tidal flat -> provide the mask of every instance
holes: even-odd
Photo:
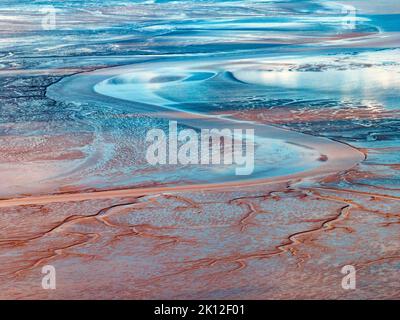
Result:
[[[385,0],[375,4],[358,1],[167,1],[46,1],[3,0],[0,7],[0,299],[400,299],[400,34],[400,4],[393,0]],[[180,129],[248,128],[255,129],[255,166],[251,176],[236,176],[231,166],[218,167],[175,164],[154,166],[145,161],[147,131],[156,128],[168,131],[170,121],[177,121]],[[42,266],[53,265],[57,273],[57,289],[42,289]],[[356,290],[342,288],[342,266],[353,265],[357,271]]]

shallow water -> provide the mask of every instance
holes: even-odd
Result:
[[[3,56],[0,62],[5,73],[23,68],[26,72],[46,72],[52,68],[66,68],[70,65],[86,67],[95,64],[134,63],[143,60],[165,60],[163,71],[151,64],[132,76],[123,75],[106,82],[113,85],[102,93],[142,103],[162,105],[169,108],[205,112],[231,110],[231,98],[237,105],[255,96],[259,99],[277,99],[267,94],[263,85],[247,85],[233,78],[229,63],[235,64],[249,56],[248,67],[264,56],[266,48],[272,57],[283,46],[299,47],[315,38],[315,33],[328,37],[349,34],[343,28],[342,7],[318,2],[264,2],[188,1],[184,2],[112,1],[105,2],[89,1],[50,2],[46,1],[10,1],[0,8],[3,35],[0,46]],[[33,120],[43,124],[31,129],[29,123],[22,128],[15,126],[4,130],[30,136],[49,135],[46,143],[50,145],[60,135],[84,135],[90,140],[69,146],[71,156],[55,154],[36,159],[29,156],[1,164],[2,171],[14,172],[0,190],[3,195],[49,192],[67,189],[100,189],[159,183],[176,183],[180,180],[201,182],[233,180],[232,169],[224,167],[218,169],[190,166],[177,174],[176,169],[152,169],[144,163],[143,139],[146,129],[164,125],[162,121],[142,119],[144,124],[141,130],[135,130],[137,124],[122,120],[118,108],[106,109],[101,104],[89,111],[76,109],[64,120],[61,109],[55,123],[62,129],[55,130],[48,120],[56,115],[42,111],[40,105],[29,107],[35,115]],[[288,144],[284,140],[257,138],[256,169],[251,177],[273,177],[306,170],[318,165],[319,152]],[[43,26],[50,7],[55,11],[55,26],[47,30]],[[376,32],[376,28],[357,18],[357,32]],[[115,116],[100,119],[89,115],[104,112]],[[23,183],[25,171],[30,171],[30,182]],[[66,124],[78,118],[82,126]],[[226,100],[223,93],[226,89],[231,91],[230,99]],[[100,91],[102,84],[97,84],[94,89]],[[3,118],[5,124],[9,118],[5,114]],[[208,69],[204,64],[215,64]],[[18,145],[25,144],[22,138]]]
[[[400,198],[399,27],[400,2],[396,0],[370,1],[228,1],[4,0],[0,4],[0,198],[0,223],[2,231],[0,242],[0,298],[117,299],[284,299],[293,298],[330,299],[399,299],[399,202]],[[261,129],[255,176],[270,177],[301,171],[305,174],[301,178],[248,185],[241,180],[233,187],[228,184],[233,168],[152,167],[143,161],[144,138],[149,128],[168,128],[168,120],[182,115],[182,127],[192,126],[199,130],[204,123],[249,125]],[[43,290],[41,267],[47,263],[57,267],[57,290]],[[357,268],[357,290],[343,290],[341,267],[350,264]],[[42,25],[49,4],[56,9],[56,28],[45,29]],[[320,157],[319,147],[329,149],[338,146],[345,148],[331,152],[336,161]],[[225,182],[216,189],[199,189],[197,182]],[[332,170],[310,178],[311,171],[324,166]],[[359,157],[348,168],[347,161],[355,151]],[[151,187],[160,187],[156,193],[145,193]],[[120,66],[115,74],[108,73],[115,66]],[[315,148],[306,148],[314,141]]]
[[[355,13],[348,5],[324,1],[176,1],[70,1],[66,2],[30,1],[9,1],[0,8],[0,23],[3,28],[0,49],[4,56],[0,61],[5,74],[22,68],[27,72],[47,72],[61,67],[67,71],[70,66],[87,68],[126,64],[135,65],[133,73],[124,73],[94,84],[93,89],[100,94],[134,102],[164,107],[168,110],[217,115],[227,118],[236,118],[238,114],[268,110],[307,110],[310,106],[321,109],[327,104],[340,110],[344,106],[362,107],[380,111],[398,109],[400,73],[398,51],[393,48],[397,40],[392,34],[396,29],[396,23],[389,23],[379,10],[372,15],[368,6],[358,6]],[[121,119],[130,113],[142,113],[135,108],[121,110],[119,105],[107,108],[99,103],[88,111],[81,101],[75,101],[64,93],[63,101],[76,103],[71,120],[80,119],[86,135],[91,135],[92,142],[85,142],[77,149],[81,155],[65,161],[33,162],[28,158],[16,164],[3,163],[3,169],[17,173],[2,190],[3,194],[37,192],[38,183],[48,192],[61,188],[107,188],[159,183],[175,183],[179,180],[194,181],[228,181],[235,178],[229,168],[186,167],[178,175],[175,170],[155,170],[144,164],[144,144],[137,142],[143,140],[147,128],[166,126],[163,121],[136,118],[144,124],[140,130],[136,130],[137,125]],[[272,177],[307,170],[320,165],[318,152],[289,144],[283,139],[270,140],[258,137],[255,170],[251,177]],[[80,131],[62,121],[64,109],[57,116],[63,129],[57,130],[57,134],[71,135]],[[43,22],[49,8],[55,9],[55,27],[44,31]],[[56,130],[36,127],[30,131],[28,125],[24,134],[35,135],[42,133],[54,135]],[[39,121],[46,121],[49,115],[38,106],[30,106]],[[26,167],[31,171],[32,183],[21,185]],[[111,117],[89,116],[92,113],[115,114]],[[374,48],[376,41],[389,49]],[[397,5],[393,9],[390,21],[394,21]],[[2,118],[5,123],[9,118],[6,113]]]

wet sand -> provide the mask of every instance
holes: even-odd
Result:
[[[387,31],[360,17],[358,29],[342,31],[339,14],[318,3],[293,2],[288,8],[280,8],[279,3],[255,4],[249,8],[220,6],[219,10],[202,3],[185,7],[184,14],[169,21],[161,20],[179,10],[174,3],[128,6],[120,17],[121,7],[96,7],[96,15],[84,10],[80,18],[88,23],[64,45],[57,30],[38,36],[41,45],[21,33],[8,49],[8,33],[14,33],[12,18],[5,23],[3,50],[12,54],[2,56],[0,63],[1,102],[0,171],[6,180],[1,183],[0,218],[0,299],[399,299],[400,227],[399,133],[397,75],[399,68],[397,30]],[[143,150],[143,136],[146,128],[162,126],[170,119],[194,128],[213,127],[219,128],[254,127],[258,136],[278,139],[284,145],[296,145],[316,153],[316,157],[303,156],[300,170],[277,177],[268,177],[268,171],[254,177],[230,180],[216,173],[208,184],[201,181],[201,174],[184,168],[149,168],[131,156]],[[209,99],[220,102],[229,97],[229,104],[214,105],[207,102],[207,114],[197,112],[195,107],[184,110],[183,104],[162,106],[118,99],[95,93],[95,85],[114,76],[151,69],[156,71],[169,64],[185,70],[184,60],[193,65],[214,68],[235,65],[233,74],[247,64],[257,75],[243,81],[263,80],[263,86],[238,84],[218,96],[217,82],[201,82],[195,91],[174,82],[168,91],[158,90],[157,95],[176,101]],[[101,26],[116,21],[125,23],[136,20],[141,30],[115,35],[113,29],[103,33],[84,33],[86,25]],[[341,267],[351,264],[357,269],[357,290],[343,290]],[[43,290],[41,267],[53,264],[57,271],[57,290]],[[59,21],[61,27],[77,28],[78,8],[61,7],[63,14]],[[356,2],[361,14],[387,14],[387,7]],[[218,19],[221,14],[234,21],[222,31]],[[34,14],[24,28],[35,30],[38,17]],[[341,72],[346,75],[345,81],[353,90],[341,91]],[[277,89],[268,85],[270,74],[280,81]],[[201,19],[201,29],[191,30],[192,19]],[[269,12],[278,14],[280,26],[270,20]],[[256,15],[256,28],[245,18]],[[183,28],[173,26],[175,20],[184,21]],[[202,15],[192,6],[200,6],[206,13]],[[226,35],[237,29],[234,40]],[[309,86],[323,75],[332,75]],[[295,44],[287,47],[273,47],[278,44]],[[222,78],[224,85],[234,85]],[[370,72],[380,76],[371,79]],[[267,14],[259,21],[260,12]],[[15,11],[19,20],[19,6]],[[253,61],[240,61],[246,57]]]

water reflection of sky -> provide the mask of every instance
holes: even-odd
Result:
[[[322,1],[142,1],[111,0],[105,1],[27,1],[7,0],[0,3],[0,69],[5,75],[18,70],[23,74],[29,70],[46,70],[54,68],[106,66],[121,64],[137,64],[135,74],[123,74],[99,83],[94,89],[102,94],[133,101],[198,112],[225,112],[275,108],[290,109],[289,103],[300,102],[303,108],[324,108],[325,104],[317,101],[331,101],[338,109],[344,105],[371,110],[398,109],[400,78],[398,19],[400,12],[399,1],[387,0],[375,4],[362,1],[344,1],[340,2]],[[118,121],[107,119],[104,128],[119,137],[135,135],[129,124],[122,127]],[[56,10],[56,27],[52,30],[44,30],[41,25],[43,17],[42,9],[51,4]],[[76,117],[87,120],[87,116],[83,114]]]

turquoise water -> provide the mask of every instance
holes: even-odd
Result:
[[[135,70],[102,80],[93,85],[93,90],[100,94],[140,104],[152,105],[197,114],[209,114],[232,118],[237,115],[268,110],[298,114],[311,111],[319,120],[284,123],[290,129],[322,136],[328,128],[336,128],[334,139],[362,146],[374,139],[369,129],[373,126],[383,130],[388,127],[388,116],[382,120],[381,114],[399,110],[400,69],[398,25],[400,9],[397,1],[386,0],[377,5],[356,1],[335,2],[325,1],[110,1],[3,1],[0,5],[0,70],[3,76],[20,76],[16,83],[22,84],[29,78],[35,88],[44,89],[61,78],[48,78],[57,71],[65,75],[94,69],[122,65],[136,66]],[[113,106],[70,99],[65,94],[60,105],[48,107],[57,102],[43,98],[45,93],[41,91],[34,103],[9,101],[10,106],[2,107],[0,131],[3,137],[12,134],[27,136],[85,134],[95,135],[94,142],[79,149],[86,158],[62,164],[53,179],[70,175],[70,180],[89,187],[123,186],[154,181],[155,176],[167,181],[182,179],[175,169],[149,175],[136,154],[131,160],[124,152],[143,139],[148,128],[165,126],[165,119],[149,118],[134,109],[124,108],[118,102]],[[277,140],[256,156],[260,161],[255,172],[273,176],[311,168],[314,164],[303,159],[316,159],[314,153]],[[201,177],[208,181],[219,174],[214,170],[205,172],[203,168],[197,171],[191,168],[186,177]],[[398,124],[391,121],[397,116],[390,114],[391,137],[383,145],[397,144]],[[327,109],[331,116],[349,109],[354,111],[350,118],[330,119],[320,113]],[[55,13],[54,25],[43,27],[43,20],[51,12]],[[48,76],[32,80],[28,76],[41,73]],[[357,111],[377,116],[363,119]],[[46,126],[31,125],[37,122]],[[260,122],[270,122],[267,117]],[[135,121],[130,113],[135,113]]]

